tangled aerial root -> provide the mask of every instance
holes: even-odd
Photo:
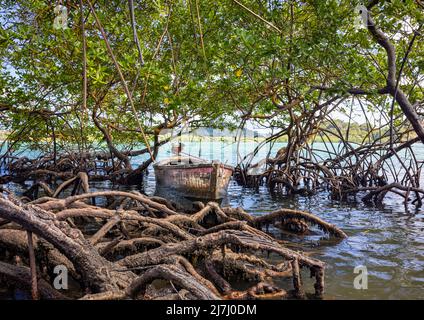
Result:
[[[315,279],[313,296],[322,298],[324,289],[324,263],[318,260],[287,248],[261,229],[261,226],[296,220],[306,224],[313,224],[335,237],[343,238],[347,235],[338,228],[309,213],[283,209],[258,217],[251,216],[240,208],[222,208],[213,201],[201,206],[197,212],[189,213],[177,211],[178,206],[163,198],[146,196],[136,192],[108,191],[88,193],[86,177],[81,174],[64,182],[54,191],[46,192],[47,196],[24,202],[11,194],[3,194],[0,199],[0,260],[0,280],[9,284],[18,285],[32,291],[37,290],[41,298],[50,299],[72,298],[52,287],[51,282],[54,266],[60,264],[66,266],[73,281],[77,285],[79,298],[91,300],[97,299],[248,299],[306,297],[301,270],[307,268]],[[283,277],[292,277],[293,288],[287,290],[276,286],[272,280]],[[63,189],[78,184],[85,193],[58,198]],[[252,282],[250,289],[243,291],[236,291],[230,283],[235,279]],[[37,267],[28,268],[29,262],[27,258],[29,250],[33,250]],[[166,282],[166,289],[154,290],[154,282],[159,279]],[[34,234],[34,245],[29,247],[25,230]],[[104,206],[95,206],[93,199],[106,198]],[[275,258],[268,260],[270,254]],[[38,280],[34,283],[34,274]]]
[[[319,127],[319,121],[312,123],[310,117],[304,117],[300,124],[297,117],[291,119],[292,123],[285,130],[289,140],[286,146],[278,150],[274,158],[269,156],[257,163],[252,163],[254,156],[266,143],[259,144],[253,152],[243,158],[238,164],[235,170],[235,178],[238,183],[245,186],[257,188],[261,185],[266,185],[270,192],[274,194],[309,196],[321,192],[327,193],[332,199],[341,200],[355,200],[360,199],[368,204],[381,205],[387,194],[391,193],[406,206],[410,204],[420,208],[424,202],[424,190],[420,185],[421,175],[423,164],[416,155],[412,147],[420,139],[416,137],[406,140],[410,136],[407,132],[393,136],[389,139],[389,131],[381,131],[378,138],[370,138],[375,136],[371,131],[367,134],[368,142],[363,141],[359,144],[353,144],[338,126],[334,120],[327,116],[327,120],[334,129],[330,131]],[[293,221],[284,227],[301,231],[305,229],[305,225],[298,221]],[[282,132],[270,138],[269,143],[281,136]],[[322,147],[313,146],[317,141],[324,142]],[[333,145],[332,138],[336,138],[340,142]]]

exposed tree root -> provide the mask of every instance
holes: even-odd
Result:
[[[234,291],[224,297],[227,299],[242,300],[268,299],[282,299],[288,297],[288,293],[283,289],[279,288],[263,282],[261,282],[245,291]]]
[[[363,143],[355,146],[338,126],[337,122],[327,116],[326,120],[331,124],[332,130],[320,127],[320,120],[309,118],[305,113],[298,118],[295,114],[290,113],[291,123],[281,134],[287,134],[290,139],[286,147],[281,148],[273,158],[269,156],[258,163],[251,164],[253,157],[264,144],[260,144],[251,154],[246,156],[238,165],[235,171],[235,178],[242,185],[257,188],[261,185],[266,185],[272,193],[276,194],[308,196],[321,192],[327,192],[332,199],[344,200],[360,198],[366,203],[381,204],[388,192],[395,194],[405,205],[410,204],[420,207],[423,203],[424,197],[424,190],[419,186],[423,163],[416,156],[412,146],[420,139],[411,137],[408,130],[393,135],[390,131],[385,131],[385,126],[380,127],[378,138],[373,139],[374,129],[367,134]],[[284,227],[302,230],[306,226],[294,222]],[[318,149],[314,144],[318,136],[323,143]],[[281,136],[269,137],[269,142]],[[338,140],[339,144],[331,142],[334,138]]]
[[[86,176],[81,174],[61,184],[49,197],[42,197],[25,204],[10,194],[0,197],[0,221],[4,223],[0,230],[0,259],[4,260],[1,279],[13,281],[19,272],[26,272],[25,283],[27,289],[30,282],[29,268],[23,266],[13,270],[14,257],[19,256],[19,262],[28,265],[28,245],[25,230],[34,233],[34,249],[39,279],[38,286],[42,298],[59,298],[63,295],[71,297],[66,291],[59,292],[46,284],[52,280],[52,267],[59,264],[66,266],[73,281],[78,282],[82,290],[80,298],[89,300],[100,299],[244,299],[287,298],[287,292],[295,292],[296,297],[303,298],[306,290],[301,282],[301,268],[308,268],[315,279],[314,292],[315,297],[322,297],[324,289],[324,263],[299,252],[293,251],[283,246],[270,235],[261,230],[260,226],[294,218],[318,226],[324,231],[338,237],[346,236],[340,229],[308,213],[282,209],[263,216],[253,217],[239,208],[222,208],[214,202],[199,206],[200,210],[192,214],[177,211],[178,206],[162,198],[146,196],[136,192],[107,191],[87,193]],[[55,198],[79,179],[84,193],[71,195],[62,199]],[[293,281],[293,290],[288,290],[269,284],[272,278],[291,277]],[[235,278],[254,283],[250,289],[244,292],[234,290],[230,283]],[[102,207],[93,205],[93,198],[105,197],[109,200]],[[165,281],[164,290],[153,289],[155,280]],[[268,257],[270,253],[274,257],[271,262]]]
[[[156,279],[165,279],[172,282],[174,284],[189,291],[195,298],[203,300],[216,300],[220,298],[207,287],[197,280],[198,279],[180,267],[173,265],[157,265],[148,270],[140,277],[134,281],[128,289],[127,293],[129,297],[136,298],[139,294],[143,295],[145,292],[147,284]]]
[[[259,216],[254,219],[254,223],[258,226],[265,224],[269,224],[279,220],[284,224],[284,220],[291,219],[302,220],[309,223],[313,224],[317,226],[322,230],[335,236],[341,238],[346,238],[347,236],[343,231],[336,226],[328,223],[318,217],[306,212],[301,211],[297,210],[285,209],[281,209],[268,214]]]
[[[0,261],[0,278],[3,283],[10,284],[12,283],[23,289],[30,290],[31,286],[31,275],[30,268],[23,266],[17,266],[6,263]],[[67,297],[56,290],[46,281],[43,279],[38,279],[38,289],[40,294],[42,298],[47,299],[67,299]]]

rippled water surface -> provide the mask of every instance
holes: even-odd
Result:
[[[328,239],[319,232],[315,235],[302,237],[277,233],[281,238],[302,244],[302,248],[306,251],[310,251],[313,256],[326,262],[326,292],[327,298],[371,299],[376,298],[388,299],[393,298],[424,298],[424,212],[406,213],[402,205],[393,203],[382,208],[372,208],[359,204],[340,204],[321,195],[308,198],[278,199],[270,197],[264,189],[258,193],[248,190],[242,190],[237,186],[231,185],[228,200],[231,205],[245,207],[251,214],[261,214],[282,207],[304,210],[311,212],[329,222],[341,227],[350,237],[341,241],[336,241]],[[358,275],[353,273],[354,266],[365,265],[369,273],[368,282],[368,290],[357,290],[353,288],[353,279]]]
[[[255,215],[260,215],[282,207],[308,211],[343,229],[349,237],[341,241],[330,239],[318,231],[311,235],[303,236],[284,234],[276,230],[272,230],[276,236],[289,240],[293,249],[306,251],[314,257],[323,260],[326,264],[326,299],[424,299],[424,210],[409,207],[407,211],[401,201],[390,193],[386,198],[384,206],[376,208],[364,205],[359,199],[357,203],[342,203],[331,200],[325,193],[309,197],[272,197],[264,187],[258,191],[240,187],[232,180],[228,190],[228,195],[223,204],[242,207],[247,211]],[[235,144],[218,144],[203,148],[193,144],[188,146],[191,154],[200,155],[205,158],[216,159],[232,164],[236,161],[237,155]],[[369,274],[367,290],[357,290],[352,286],[355,277],[354,268],[361,265],[366,266]],[[152,195],[155,190],[155,184],[153,170],[146,177],[145,192]],[[420,160],[424,160],[424,147],[416,146],[416,155]],[[169,150],[165,145],[158,158],[164,158],[170,155]],[[104,183],[97,188],[115,188],[108,183]],[[257,158],[265,157],[266,149]],[[242,145],[247,150],[251,150],[251,146]],[[134,160],[135,163],[143,161],[139,158]],[[308,285],[309,291],[313,287]]]
[[[240,187],[232,180],[228,190],[228,195],[223,204],[234,206],[241,206],[251,214],[260,215],[282,207],[308,211],[343,229],[349,237],[341,241],[330,239],[319,231],[312,235],[302,236],[285,234],[273,229],[276,236],[294,243],[292,249],[308,251],[312,256],[326,262],[326,299],[424,299],[424,209],[417,210],[410,206],[407,211],[401,201],[390,193],[386,197],[384,207],[373,207],[365,205],[359,200],[355,203],[342,203],[332,200],[325,193],[308,197],[272,197],[264,187],[257,191]],[[202,157],[216,159],[229,163],[234,163],[235,145],[228,147],[215,146],[210,149],[213,155],[209,154],[203,150]],[[355,277],[354,268],[361,265],[367,266],[368,275],[368,290],[354,290],[353,282]],[[147,193],[154,193],[154,176],[152,171],[147,178],[146,187]],[[418,145],[415,149],[416,157],[424,161],[424,147]],[[197,154],[196,146],[192,146],[191,154]],[[263,151],[256,158],[263,157],[267,151]],[[281,147],[276,144],[272,151]],[[248,151],[251,147],[243,145]],[[163,152],[160,157],[168,155]],[[308,276],[305,272],[304,279]]]
[[[271,231],[279,238],[293,242],[292,249],[307,251],[314,257],[326,262],[326,299],[424,299],[424,210],[405,212],[404,206],[389,196],[384,207],[377,208],[366,206],[360,202],[347,204],[334,201],[322,194],[309,197],[298,197],[292,198],[272,197],[264,187],[258,192],[238,186],[235,182],[231,182],[224,204],[243,207],[251,214],[260,215],[282,207],[308,211],[331,223],[340,227],[348,234],[348,238],[340,241],[329,238],[317,230],[313,235],[301,236],[282,233],[276,229]],[[356,290],[353,286],[354,279],[358,274],[354,274],[354,268],[361,265],[367,266],[368,275],[368,290]],[[148,193],[153,191],[152,185],[154,178],[152,172],[149,176]],[[313,286],[309,285],[310,291]],[[308,276],[305,272],[304,277]]]

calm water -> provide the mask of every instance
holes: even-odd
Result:
[[[232,206],[241,206],[251,214],[260,215],[282,207],[308,211],[342,228],[350,238],[340,241],[330,239],[318,231],[314,235],[302,236],[283,234],[277,230],[273,230],[276,236],[295,243],[292,249],[309,251],[313,257],[326,261],[326,299],[424,299],[424,209],[416,210],[412,207],[408,213],[398,198],[389,193],[386,198],[384,206],[376,208],[364,205],[361,201],[347,204],[332,200],[326,195],[321,194],[310,197],[272,197],[264,187],[257,192],[251,189],[239,187],[233,180],[228,188],[228,196],[223,202]],[[237,147],[235,143],[214,142],[208,145],[203,143],[200,153],[203,158],[216,159],[233,165],[237,161]],[[358,274],[354,274],[354,268],[361,265],[366,266],[368,271],[368,290],[356,290],[353,286],[354,279]],[[151,171],[146,182],[146,193],[154,193],[154,175]],[[199,143],[185,143],[187,152],[199,156]],[[242,143],[239,149],[242,156],[251,150],[255,143]],[[424,145],[414,148],[418,160],[424,160]],[[169,157],[169,147],[165,146],[158,158]],[[266,148],[259,153],[255,159],[261,159],[270,150]],[[272,155],[285,144],[281,143],[272,147]],[[308,278],[306,271],[303,278]],[[316,148],[322,149],[319,143]]]
[[[302,236],[283,234],[279,231],[272,230],[276,236],[294,243],[290,246],[294,249],[307,251],[313,256],[326,262],[326,299],[424,299],[424,210],[411,208],[406,212],[405,207],[396,197],[389,193],[382,208],[366,206],[360,201],[356,203],[342,203],[329,199],[327,195],[321,194],[310,197],[273,197],[263,188],[256,192],[251,189],[242,188],[232,181],[229,187],[228,195],[223,204],[234,206],[240,206],[252,214],[260,215],[282,207],[308,211],[341,228],[348,234],[349,238],[341,241],[330,239],[318,231],[312,235]],[[216,159],[233,165],[237,160],[237,143],[215,142],[210,144],[188,143],[184,142],[187,153],[209,159]],[[369,273],[367,290],[355,290],[352,284],[356,275],[353,271],[355,266],[365,265]],[[146,176],[145,189],[146,194],[154,194],[155,184],[153,170]],[[238,150],[242,156],[252,149],[255,143],[243,143]],[[161,159],[170,156],[170,146],[165,145],[157,158]],[[424,160],[424,146],[418,145],[415,150],[419,160]],[[284,144],[276,144],[271,151],[273,155]],[[269,149],[264,149],[258,154],[257,159],[264,157]],[[101,188],[113,187],[107,182],[94,187]],[[134,164],[141,163],[142,157],[134,158]],[[312,291],[312,286],[308,284],[308,290]],[[304,280],[309,277],[305,271]]]

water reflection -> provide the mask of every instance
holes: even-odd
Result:
[[[347,233],[349,238],[342,241],[330,239],[319,231],[310,235],[300,236],[284,233],[278,230],[269,230],[284,240],[289,240],[292,248],[298,250],[300,245],[303,250],[307,251],[315,257],[326,262],[326,299],[415,299],[424,298],[424,213],[422,209],[416,210],[411,207],[407,210],[392,193],[387,195],[384,206],[372,207],[364,205],[361,201],[347,203],[331,200],[325,193],[309,197],[300,197],[296,196],[289,198],[270,195],[265,188],[260,188],[258,192],[238,186],[235,182],[231,180],[227,197],[222,200],[222,205],[240,206],[253,215],[259,215],[282,207],[309,211],[329,222],[337,225]],[[359,265],[366,265],[369,273],[368,290],[357,290],[352,286],[355,275],[352,270]],[[151,171],[145,178],[144,191],[151,196],[155,194],[154,173]],[[108,189],[123,190],[127,188],[106,182],[92,184],[93,191]],[[157,191],[157,195],[173,198],[179,203],[190,204],[190,199],[177,198],[173,193]],[[417,157],[424,160],[424,148],[417,150]],[[16,191],[22,190],[22,186],[15,185]],[[304,279],[309,284],[308,276],[305,272]],[[160,157],[167,157],[166,151]],[[143,159],[135,159],[136,164]]]
[[[259,215],[282,207],[309,211],[324,219],[340,227],[348,234],[349,238],[342,241],[330,239],[318,230],[311,235],[301,236],[283,233],[279,230],[270,230],[276,236],[284,240],[291,241],[293,249],[299,250],[299,243],[304,251],[310,252],[313,256],[326,262],[326,298],[331,299],[415,299],[424,298],[424,212],[420,210],[413,214],[405,212],[403,204],[398,204],[395,197],[388,197],[385,206],[379,208],[367,206],[360,202],[342,203],[338,201],[331,200],[328,196],[321,194],[309,197],[280,197],[270,195],[265,188],[260,188],[258,192],[254,190],[240,187],[232,180],[229,186],[227,197],[223,199],[222,205],[240,206],[253,215]],[[369,273],[368,284],[368,290],[357,290],[353,288],[353,281],[356,275],[352,270],[359,265],[366,265]],[[146,179],[145,185],[147,194],[154,194],[154,176],[152,172]],[[308,275],[304,273],[305,282]],[[168,193],[168,197],[173,195]]]
[[[199,209],[195,202],[201,202],[205,204],[210,201],[216,202],[223,205],[223,199],[216,199],[212,200],[204,199],[200,198],[190,197],[181,193],[180,193],[173,189],[168,187],[162,187],[156,186],[154,190],[153,195],[167,199],[172,201],[176,203],[188,212]]]

